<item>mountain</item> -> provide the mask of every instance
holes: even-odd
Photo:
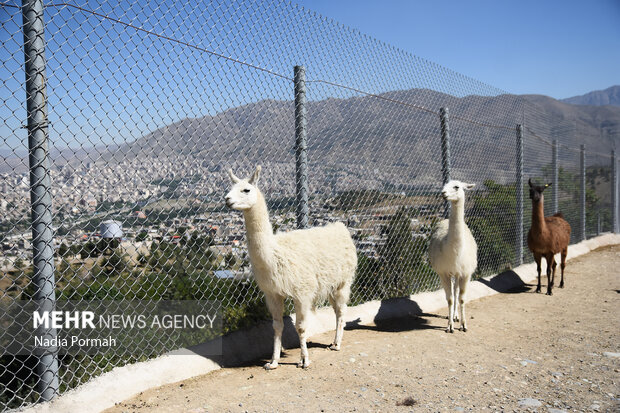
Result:
[[[451,122],[454,153],[462,153],[454,165],[461,168],[480,162],[480,154],[489,154],[488,146],[510,129],[510,147],[514,149],[514,132],[517,118],[521,112],[522,98],[505,94],[492,98],[473,96],[459,98],[425,89],[387,92],[381,95],[312,101],[307,104],[308,158],[310,165],[323,170],[331,169],[360,170],[359,175],[378,174],[394,176],[401,172],[406,179],[429,180],[438,174],[441,156],[439,108],[447,105],[454,117]],[[231,109],[214,116],[183,120],[155,131],[119,149],[112,157],[120,159],[130,153],[134,156],[144,158],[154,153],[187,155],[218,165],[267,163],[287,165],[294,164],[294,104],[290,101],[266,100]],[[506,157],[498,156],[488,160],[487,169],[506,170]],[[500,125],[499,129],[488,130],[480,137],[479,125],[461,119]]]
[[[560,101],[575,105],[582,105],[603,106],[605,105],[620,106],[620,85],[616,85],[603,90],[595,91],[584,94],[584,95],[567,98]]]
[[[514,181],[516,124],[524,124],[526,128],[524,154],[526,173],[549,163],[551,156],[550,147],[543,142],[557,139],[559,143],[575,151],[560,149],[560,160],[576,167],[580,159],[576,150],[584,143],[589,153],[607,154],[619,147],[620,107],[571,105],[542,95],[454,96],[426,89],[412,89],[389,92],[374,96],[359,96],[337,99],[309,100],[307,106],[308,156],[309,166],[320,172],[316,184],[342,179],[338,171],[346,170],[349,176],[356,176],[363,180],[372,175],[374,181],[417,184],[432,182],[441,176],[441,131],[438,111],[442,107],[449,107],[452,165],[455,179],[465,179],[476,173],[476,179],[493,179],[503,182]],[[126,159],[163,160],[179,165],[198,166],[215,171],[228,166],[248,168],[258,163],[279,169],[282,175],[288,176],[294,168],[295,115],[293,101],[263,100],[226,110],[213,116],[183,119],[153,131],[136,140],[107,150],[92,148],[94,155],[88,158],[113,163]],[[58,158],[58,164],[72,163],[72,157],[65,151]],[[0,159],[8,167],[10,159]],[[26,160],[16,163],[26,165]]]
[[[578,149],[584,143],[589,151],[608,153],[617,146],[620,127],[620,108],[612,106],[574,106],[542,95],[503,95],[488,97],[474,95],[457,97],[426,89],[387,92],[380,95],[310,101],[307,107],[308,161],[324,167],[360,165],[365,168],[393,168],[406,170],[408,176],[417,176],[420,180],[437,176],[441,155],[439,107],[448,107],[450,112],[450,126],[453,166],[464,170],[474,166],[498,173],[514,169],[515,125],[524,122],[526,129],[525,159],[531,163],[549,163],[547,151],[542,152],[536,137],[550,141],[556,139],[566,147]],[[113,157],[120,159],[129,153],[139,157],[148,157],[155,153],[163,156],[188,155],[217,165],[250,164],[261,162],[294,163],[294,104],[290,101],[263,100],[259,102],[230,109],[216,115],[183,120],[155,131],[119,149]],[[574,152],[560,151],[561,158],[573,160]],[[505,172],[506,179],[513,178],[513,172]]]

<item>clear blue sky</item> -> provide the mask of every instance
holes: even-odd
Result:
[[[326,80],[374,93],[413,88],[429,88],[458,96],[473,93],[491,95],[499,92],[441,70],[429,61],[505,91],[516,94],[535,93],[564,98],[620,84],[620,0],[468,0],[292,0],[303,7],[423,59],[408,59],[379,43],[303,12],[285,1],[239,0],[167,0],[149,1],[85,0],[70,2],[148,30],[150,34],[79,9],[46,1],[47,81],[51,142],[57,147],[121,143],[134,140],[158,128],[188,117],[195,118],[263,99],[292,100],[291,81],[205,52],[209,50],[291,77],[293,65],[304,64],[309,80]],[[0,82],[0,151],[25,150],[25,128],[22,17],[17,7],[0,7]],[[354,91],[316,84],[309,95],[310,100],[351,97]],[[15,6],[19,0],[8,1]]]
[[[542,94],[561,99],[620,84],[620,0],[443,0],[292,0],[304,7],[406,51],[488,84],[515,94]]]

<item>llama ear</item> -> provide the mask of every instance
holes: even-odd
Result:
[[[230,178],[233,183],[237,183],[241,180],[233,174],[232,169],[228,169],[228,174]]]
[[[552,183],[548,183],[547,185],[546,183],[544,187],[546,188],[552,185]]]
[[[528,180],[528,183],[531,188],[532,186],[533,188],[533,185],[530,177]]]
[[[464,183],[464,188],[468,190],[469,190],[473,189],[476,185],[475,183],[467,184],[469,183]]]
[[[262,168],[259,164],[256,168],[256,169],[251,178],[250,178],[248,182],[253,185],[256,185],[259,179],[260,173]]]

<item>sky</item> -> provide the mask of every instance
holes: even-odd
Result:
[[[405,51],[513,94],[541,94],[560,99],[574,96],[620,84],[620,0],[442,0],[293,0],[297,4]]]
[[[372,94],[415,88],[426,88],[458,96],[469,94],[495,95],[503,91],[515,94],[542,94],[561,99],[620,84],[620,0],[524,0],[518,1],[498,0],[290,0],[306,9],[307,13],[285,0],[122,0],[79,0],[59,4],[46,1],[46,62],[50,136],[54,147],[122,144],[185,118],[197,118],[264,99],[292,100],[291,79],[294,65],[304,64],[310,85],[307,99],[346,98],[356,95],[358,89]],[[25,123],[22,16],[15,0],[0,8],[0,82],[0,155],[25,150],[26,134]],[[397,54],[391,45],[406,53]]]

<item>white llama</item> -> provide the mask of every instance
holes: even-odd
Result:
[[[336,314],[336,332],[334,341],[330,348],[334,350],[340,349],[344,326],[344,316],[357,264],[356,249],[348,230],[342,222],[314,228],[274,234],[269,219],[267,207],[264,197],[256,186],[261,169],[259,165],[250,179],[239,179],[229,170],[233,186],[225,198],[228,207],[243,211],[247,234],[248,246],[251,264],[256,282],[265,295],[268,308],[273,318],[274,344],[272,360],[264,366],[267,370],[277,368],[280,360],[284,302],[285,297],[291,297],[294,303],[296,316],[296,328],[300,338],[301,356],[299,367],[307,368],[310,364],[306,342],[308,317],[317,301],[328,298]]]
[[[429,248],[429,258],[431,266],[438,274],[445,292],[449,310],[447,332],[454,333],[453,321],[457,320],[456,315],[457,296],[460,307],[461,330],[467,331],[467,325],[465,313],[465,295],[468,283],[477,266],[477,244],[464,220],[464,209],[465,195],[464,190],[471,190],[475,185],[452,180],[443,187],[442,196],[447,200],[451,201],[451,210],[449,219],[441,221],[431,238]]]

